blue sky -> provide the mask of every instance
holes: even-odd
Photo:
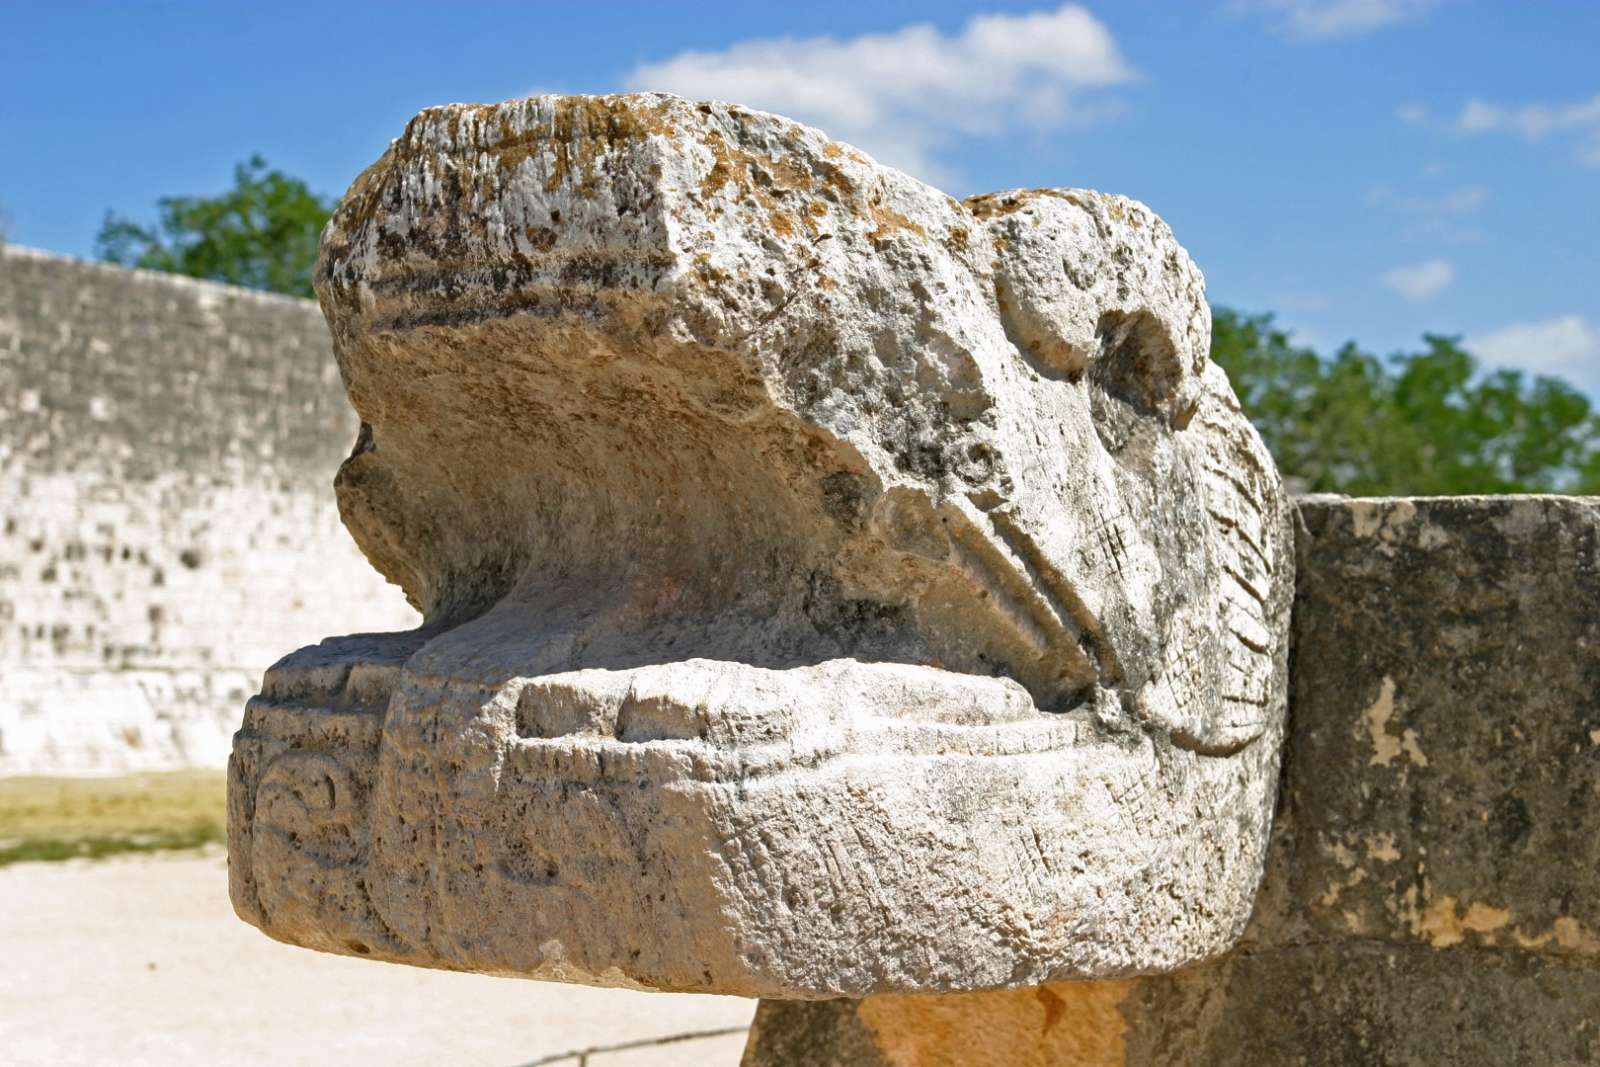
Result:
[[[1304,340],[1326,350],[1350,337],[1377,351],[1416,346],[1423,331],[1464,335],[1486,362],[1557,373],[1600,397],[1600,4],[1423,0],[1235,0],[1061,4],[813,1],[807,4],[113,4],[0,2],[0,205],[11,241],[86,256],[107,208],[145,220],[162,194],[220,192],[235,163],[253,153],[337,195],[422,106],[453,101],[492,101],[538,91],[597,92],[656,87],[791,113],[960,195],[1016,186],[1087,186],[1139,197],[1166,218],[1206,273],[1212,302],[1277,313]]]

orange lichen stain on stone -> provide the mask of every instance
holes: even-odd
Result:
[[[826,209],[818,210],[820,204],[814,201],[801,210],[798,217],[800,222],[805,228],[814,243],[820,238],[822,232],[817,223],[817,218],[824,214]]]
[[[513,143],[502,143],[499,161],[501,169],[512,169],[520,159],[547,141],[554,153],[554,163],[544,185],[550,192],[575,177],[577,190],[584,195],[592,195],[594,180],[594,164],[606,150],[623,143],[641,140],[653,134],[667,134],[661,104],[643,106],[624,97],[564,97],[557,100],[550,129],[531,128]],[[503,106],[514,107],[523,102],[514,102]]]
[[[986,219],[1013,213],[1024,206],[1024,198],[1013,195],[991,194],[974,195],[961,202],[962,206],[977,218]]]
[[[1397,846],[1394,834],[1385,832],[1375,835],[1367,840],[1367,857],[1383,862],[1396,862],[1402,858],[1402,854]]]
[[[1403,731],[1401,737],[1401,744],[1403,750],[1412,764],[1419,767],[1428,767],[1428,759],[1421,749],[1416,732],[1408,728]]]
[[[713,165],[700,184],[699,193],[702,200],[709,199],[735,178],[733,162],[726,149],[724,140],[720,132],[712,130],[702,143],[712,153]]]
[[[446,127],[448,138],[452,146],[458,148],[476,146],[478,138],[472,135],[479,130],[485,133],[491,132],[488,120],[496,115],[495,105],[471,104],[460,104],[446,107]],[[463,118],[468,119],[469,135],[465,140],[460,132]]]
[[[876,227],[867,237],[874,242],[881,241],[897,233],[904,232],[913,233],[920,237],[926,237],[926,232],[922,226],[891,208],[875,204],[870,209]]]
[[[1566,950],[1587,955],[1600,954],[1600,937],[1588,930],[1577,920],[1570,917],[1560,917],[1553,922],[1551,931],[1558,946]]]
[[[804,199],[815,192],[816,181],[810,170],[784,158],[753,153],[729,142],[719,129],[711,129],[705,133],[699,143],[711,153],[712,166],[700,183],[699,191],[702,201],[720,195],[734,201],[751,201],[771,216],[785,203],[793,206],[793,193]],[[825,173],[823,180],[826,185],[829,177]]]
[[[706,253],[698,253],[691,260],[696,275],[713,288],[729,282],[730,277],[727,272],[717,267],[712,263],[710,255]]]
[[[819,164],[823,192],[839,203],[852,198],[856,193],[855,185],[846,177],[842,168],[823,160]]]
[[[1537,935],[1526,934],[1519,928],[1512,931],[1512,937],[1518,946],[1530,950],[1544,949],[1553,942],[1556,947],[1566,952],[1584,956],[1600,956],[1600,937],[1572,917],[1564,916],[1553,921],[1549,930]]]
[[[1373,765],[1388,766],[1401,752],[1399,741],[1388,733],[1387,727],[1393,716],[1394,708],[1395,685],[1392,678],[1386,676],[1382,681],[1378,698],[1365,710],[1364,717],[1374,750],[1374,754],[1369,762]]]
[[[1418,767],[1427,767],[1429,761],[1421,748],[1417,732],[1408,728],[1395,735],[1388,730],[1395,713],[1395,684],[1392,678],[1386,676],[1382,681],[1377,699],[1365,710],[1364,721],[1374,749],[1370,764],[1387,767],[1403,754],[1409,762]]]
[[[871,164],[871,160],[858,151],[845,145],[830,141],[824,145],[823,153],[826,158],[831,159],[847,158],[857,163],[866,165]]]
[[[1436,948],[1450,948],[1465,942],[1468,934],[1475,935],[1477,942],[1484,946],[1507,947],[1513,945],[1524,950],[1576,955],[1588,958],[1600,956],[1600,936],[1573,917],[1565,916],[1555,919],[1547,931],[1531,934],[1519,924],[1514,926],[1512,911],[1479,901],[1463,907],[1455,897],[1446,894],[1433,900],[1425,881],[1421,893],[1414,885],[1408,890],[1396,911],[1413,933]],[[1419,901],[1432,901],[1424,908],[1419,908]]]
[[[1413,934],[1435,948],[1451,948],[1466,942],[1468,933],[1473,935],[1477,944],[1487,947],[1516,947],[1524,950],[1559,955],[1567,954],[1588,958],[1600,957],[1600,936],[1573,917],[1565,916],[1555,919],[1544,933],[1529,933],[1521,924],[1513,925],[1513,912],[1478,900],[1464,907],[1454,896],[1444,894],[1434,899],[1424,878],[1420,892],[1414,883],[1392,909]]]
[[[1321,896],[1316,902],[1318,906],[1327,909],[1335,908],[1343,892],[1359,885],[1369,877],[1369,871],[1360,864],[1360,859],[1357,853],[1340,840],[1333,840],[1327,846],[1330,857],[1341,867],[1349,873],[1348,877],[1342,880],[1336,878],[1329,883]]]
[[[525,234],[530,244],[539,252],[548,252],[555,244],[557,240],[557,235],[554,230],[548,227],[536,227],[530,226],[525,228]]]
[[[1417,877],[1421,884],[1420,889],[1417,881],[1412,881],[1398,900],[1392,898],[1385,902],[1387,909],[1396,920],[1404,925],[1414,934],[1420,933],[1421,901],[1427,896],[1426,879],[1421,875],[1420,865]]]
[[[991,193],[972,196],[960,202],[961,207],[980,219],[987,219],[1011,214],[1029,207],[1035,199],[1050,198],[1064,201],[1092,215],[1093,210],[1077,191],[1051,188],[1034,188],[1001,194]]]
[[[880,1057],[894,1067],[1125,1067],[1127,1023],[1120,1008],[1137,983],[1131,980],[1093,982],[1064,982],[1007,991],[930,996],[884,995],[865,998],[857,1011],[872,1034]]]
[[[1355,868],[1348,879],[1342,882],[1336,880],[1330,883],[1317,903],[1320,907],[1332,909],[1337,905],[1341,894],[1346,890],[1356,887],[1368,877],[1368,872],[1363,868]]]
[[[772,211],[769,220],[770,227],[773,232],[784,237],[792,236],[794,232],[794,225],[789,215],[782,211]]]
[[[1481,902],[1474,902],[1463,911],[1454,897],[1444,895],[1419,914],[1414,924],[1414,931],[1428,940],[1433,947],[1446,948],[1463,943],[1468,932],[1483,936],[1495,934],[1511,922],[1511,911],[1493,907]]]

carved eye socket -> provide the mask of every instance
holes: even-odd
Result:
[[[1090,365],[1090,380],[1111,397],[1127,404],[1140,414],[1161,417],[1168,422],[1176,422],[1180,362],[1171,340],[1157,317],[1148,310],[1126,312],[1113,310],[1101,315],[1097,330],[1100,351]]]

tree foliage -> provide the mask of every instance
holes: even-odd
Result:
[[[303,181],[271,169],[258,154],[235,168],[233,189],[214,197],[174,196],[158,201],[158,222],[150,228],[108,212],[97,239],[98,254],[109,262],[170,272],[298,296],[312,296],[311,280],[320,234],[335,204],[313,193]]]
[[[1247,315],[1225,309],[1214,310],[1212,355],[1231,379],[1243,405],[1284,472],[1303,490],[1369,495],[1445,495],[1528,492],[1600,493],[1600,418],[1584,395],[1558,379],[1502,369],[1484,374],[1456,338],[1426,334],[1424,349],[1380,359],[1349,342],[1329,359],[1295,343],[1268,315]]]

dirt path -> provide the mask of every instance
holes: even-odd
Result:
[[[468,1064],[513,1067],[570,1050],[749,1024],[754,1002],[723,997],[637,993],[429,971],[331,956],[276,944],[235,918],[227,901],[225,860],[220,856],[187,854],[0,868],[0,1062],[23,1065],[301,1064]],[[590,1067],[734,1067],[740,1056],[742,1033],[590,1056]]]

